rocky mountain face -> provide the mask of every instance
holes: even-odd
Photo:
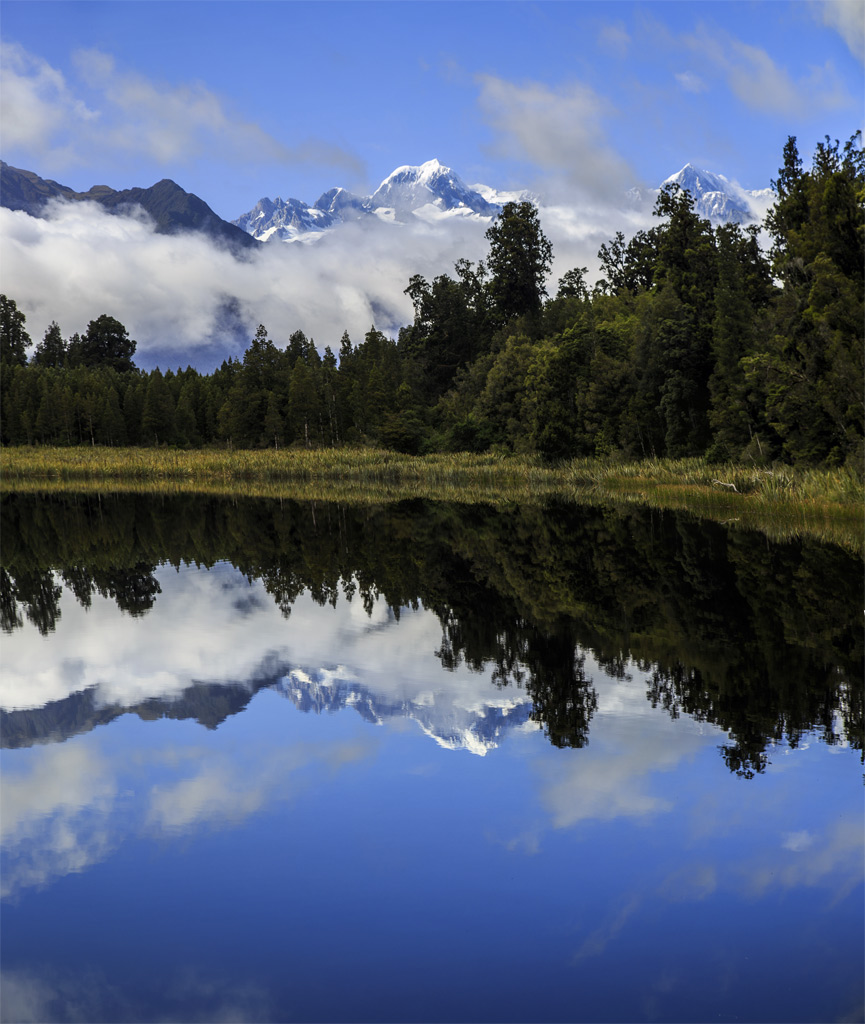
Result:
[[[142,720],[192,719],[209,729],[215,729],[231,716],[241,713],[259,690],[269,687],[284,696],[302,712],[319,714],[353,707],[367,723],[378,724],[393,718],[412,718],[424,733],[445,749],[463,749],[482,756],[497,746],[506,732],[530,721],[533,704],[524,690],[503,695],[491,689],[491,700],[464,706],[451,694],[425,694],[395,698],[376,693],[355,681],[327,669],[305,670],[271,666],[257,678],[237,683],[193,683],[174,696],[154,697],[131,704],[101,704],[95,689],[88,689],[35,709],[0,711],[0,748],[15,748],[59,742],[106,724],[125,714],[137,714]]]
[[[700,169],[689,163],[680,170],[666,179],[661,185],[675,184],[691,193],[695,201],[695,210],[699,216],[714,224],[735,223],[746,224],[761,219],[762,212],[771,200],[773,193],[771,189],[751,190],[743,189],[722,175]],[[632,201],[654,203],[661,189],[643,191],[634,189],[628,193]]]
[[[3,161],[0,165],[0,205],[13,210],[21,210],[37,218],[44,215],[46,205],[52,199],[96,202],[112,214],[124,213],[131,207],[140,206],[152,218],[158,233],[173,234],[188,231],[200,232],[236,251],[253,248],[258,244],[249,233],[223,220],[200,198],[186,191],[169,179],[164,179],[149,188],[135,188],[118,191],[104,185],[95,186],[86,192],[77,192],[55,181],[43,179],[32,172],[11,167]]]
[[[367,687],[324,670],[308,673],[294,669],[272,687],[292,702],[299,710],[318,714],[351,707],[367,722],[377,725],[394,718],[407,718],[416,722],[424,733],[445,749],[463,749],[481,756],[497,746],[506,732],[530,721],[533,705],[530,697],[523,691],[495,695],[491,701],[464,706],[450,694],[427,693],[397,698],[377,694]]]
[[[329,189],[311,207],[300,199],[262,198],[253,209],[232,222],[257,239],[264,241],[272,239],[290,242],[314,242],[330,229],[342,223],[362,221],[372,218],[393,222],[409,222],[413,218],[428,222],[435,222],[458,216],[488,222],[500,213],[505,203],[527,200],[543,205],[539,198],[526,190],[503,192],[482,184],[468,185],[450,168],[434,159],[418,166],[402,166],[393,171],[370,196],[358,196],[341,188]],[[665,180],[664,185],[673,183],[692,192],[698,214],[714,223],[749,223],[759,219],[772,194],[770,189],[752,191],[744,190],[723,176],[688,165]],[[632,189],[626,196],[634,204],[653,205],[660,189]]]
[[[500,193],[485,185],[467,185],[455,171],[435,159],[418,166],[402,166],[393,171],[370,196],[358,196],[342,188],[333,188],[327,191],[311,206],[298,199],[262,198],[253,209],[232,222],[259,240],[314,241],[325,231],[341,223],[362,221],[373,218],[386,221],[403,222],[416,218],[429,222],[455,217],[490,220],[497,216],[505,202],[533,197],[527,192]]]

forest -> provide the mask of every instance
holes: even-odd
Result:
[[[590,290],[586,268],[573,268],[547,293],[553,251],[532,203],[509,203],[487,231],[488,256],[476,265],[464,259],[431,282],[414,275],[406,285],[415,315],[394,340],[373,327],[358,344],[344,334],[335,352],[299,332],[273,339],[261,324],[241,359],[228,359],[210,375],[192,369],[142,371],[133,363],[136,344],[123,324],[105,313],[90,322],[84,334],[66,338],[55,322],[34,347],[14,298],[0,295],[0,438],[4,445],[84,445],[258,448],[372,446],[414,454],[454,451],[530,454],[553,460],[590,456],[630,458],[703,456],[710,460],[856,467],[863,465],[865,310],[865,156],[858,131],[848,142],[818,142],[810,169],[805,169],[794,137],[789,137],[774,187],[777,199],[762,227],[770,243],[761,245],[760,225],[712,224],[696,215],[691,194],[671,185],[661,190],[654,212],[658,223],[627,238],[620,231],[599,249],[602,276]]]

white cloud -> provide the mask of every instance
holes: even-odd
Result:
[[[77,50],[71,61],[77,77],[75,89],[61,72],[16,44],[4,44],[0,65],[4,145],[10,150],[18,147],[47,158],[54,167],[87,162],[105,162],[120,155],[136,159],[145,158],[173,168],[203,158],[235,164],[249,163],[318,164],[363,175],[363,162],[338,147],[313,138],[290,147],[266,132],[261,126],[226,108],[225,102],[202,83],[156,83],[135,72],[118,69],[112,56],[97,50]],[[86,103],[79,97],[83,92],[92,98]]]
[[[586,84],[575,82],[556,90],[537,82],[514,83],[492,75],[481,75],[476,78],[480,86],[479,104],[484,115],[499,135],[499,148],[503,154],[525,160],[567,182],[571,193],[587,200],[612,199],[620,203],[622,193],[637,180],[635,173],[628,164],[609,144],[603,122],[604,118],[615,113],[610,103]]]
[[[685,92],[696,94],[706,91],[708,88],[707,84],[697,75],[690,71],[685,71],[680,73],[676,73],[674,77]]]
[[[631,38],[625,27],[623,22],[619,20],[602,26],[598,34],[598,47],[619,58],[627,57],[631,42]]]
[[[54,319],[67,337],[104,312],[122,321],[138,344],[136,362],[150,366],[154,352],[163,366],[189,362],[203,367],[215,344],[221,357],[242,352],[259,323],[264,323],[275,343],[285,345],[291,332],[301,329],[320,346],[336,348],[345,329],[357,343],[373,323],[389,333],[411,320],[412,306],[404,291],[410,277],[418,272],[429,279],[452,270],[457,258],[481,259],[486,255],[485,224],[456,218],[442,225],[369,223],[340,225],[311,246],[269,242],[241,261],[200,234],[158,235],[146,216],[112,216],[97,204],[55,202],[44,219],[0,207],[0,262],[3,268],[3,289],[26,315],[28,333],[37,342]],[[638,215],[595,204],[588,207],[548,206],[541,210],[541,224],[553,243],[556,262],[551,282],[572,266],[595,266],[597,249],[618,228]],[[222,309],[227,299],[235,298],[247,332],[238,348],[232,336],[223,334]]]
[[[815,836],[806,830],[801,831],[793,832],[784,835],[782,842],[782,847],[793,852],[802,852],[815,843]]]
[[[795,81],[786,69],[778,65],[765,49],[744,42],[727,33],[714,28],[711,32],[702,25],[694,34],[684,37],[683,41],[688,48],[715,67],[725,78],[730,89],[749,109],[786,116],[837,108],[850,102],[831,61],[827,61],[822,67],[813,66],[808,75]]]
[[[72,155],[68,134],[88,131],[93,122],[98,120],[98,113],[88,108],[69,88],[63,75],[43,60],[30,54],[19,45],[11,43],[0,43],[0,119],[2,123],[4,148],[24,147],[38,154],[50,154],[59,163],[69,162]],[[57,137],[67,137],[66,143],[57,147]]]
[[[860,62],[865,63],[865,5],[859,0],[812,0],[811,7],[817,16],[821,18],[824,24],[837,31],[844,40],[851,52]]]

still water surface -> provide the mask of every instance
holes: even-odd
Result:
[[[241,500],[5,496],[2,500],[2,1016],[11,1021],[861,1021],[863,981],[863,898],[861,562],[840,550],[809,541],[773,546],[761,535],[641,509],[625,514],[566,506],[499,508],[414,503],[362,507]]]

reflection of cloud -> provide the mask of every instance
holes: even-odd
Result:
[[[815,838],[810,832],[804,830],[786,834],[783,839],[782,844],[782,848],[795,852],[801,852],[813,845]]]
[[[5,144],[10,147],[21,145],[46,156],[56,165],[93,162],[122,153],[149,158],[162,164],[176,166],[203,157],[233,163],[271,161],[284,164],[315,163],[361,174],[364,166],[357,158],[334,146],[313,139],[294,147],[286,146],[257,125],[229,112],[220,98],[199,82],[176,85],[152,82],[139,73],[118,69],[112,56],[94,49],[77,51],[72,58],[81,86],[94,95],[93,110],[80,99],[61,73],[17,44],[4,44],[2,55],[2,116]]]
[[[150,1008],[136,1005],[99,970],[66,972],[50,968],[40,969],[5,969],[0,974],[0,1021],[18,1024],[43,1024],[47,1021],[62,1021],[83,1024],[97,1020],[130,1021],[153,1019]],[[259,983],[222,977],[212,978],[193,968],[180,968],[171,976],[159,980],[160,1021],[205,1022],[261,1022],[274,1020],[272,997]]]
[[[777,852],[767,854],[765,861],[761,859],[750,865],[743,865],[742,870],[749,887],[759,893],[776,887],[791,888],[832,883],[840,898],[865,879],[865,840],[861,820],[848,817],[836,823],[825,836],[820,837],[808,832],[789,833],[783,845],[793,856],[779,861]]]
[[[355,742],[319,748],[270,751],[254,764],[238,771],[237,759],[210,756],[194,776],[151,788],[146,824],[160,831],[186,832],[193,826],[205,824],[236,824],[275,799],[287,799],[292,791],[289,785],[291,775],[311,763],[324,764],[334,769],[369,755],[372,746]]]
[[[170,781],[153,785],[146,800],[136,802],[133,817],[123,817],[117,800],[122,772],[130,766],[125,759],[110,762],[82,743],[33,748],[28,752],[29,774],[5,772],[0,780],[4,858],[2,896],[10,896],[29,888],[40,888],[59,877],[84,870],[107,857],[125,837],[140,830],[147,834],[186,833],[203,826],[234,825],[276,800],[289,799],[299,787],[298,774],[311,766],[333,772],[370,755],[377,743],[370,739],[306,747],[242,750],[227,754],[196,747],[142,752],[134,760],[134,772],[160,765],[174,776]]]
[[[596,929],[587,937],[574,955],[575,961],[602,953],[613,939],[618,935],[634,912],[640,907],[642,900],[639,896],[632,896],[625,903],[611,918]]]
[[[672,873],[661,886],[660,890],[667,899],[678,902],[703,899],[715,892],[718,886],[718,870],[713,864],[705,863],[697,863],[683,866]]]
[[[0,824],[4,853],[12,860],[2,875],[2,896],[8,896],[23,888],[42,887],[56,877],[81,871],[104,858],[116,844],[106,823],[114,808],[117,786],[110,765],[90,748],[75,745],[40,749],[28,775],[5,770],[0,779]]]
[[[701,747],[714,741],[715,736],[701,736],[698,725],[686,719],[674,721],[660,717],[646,700],[643,680],[615,682],[600,674],[594,678],[600,703],[595,719],[595,733],[602,723],[616,735],[623,725],[626,730],[636,722],[641,723],[626,742],[609,747],[592,744],[584,750],[574,751],[540,766],[542,777],[542,797],[556,828],[568,828],[587,820],[605,821],[620,818],[646,819],[673,810],[672,801],[651,792],[650,779],[654,773],[672,771],[683,760],[692,756]]]
[[[373,603],[372,618],[363,613],[361,598],[338,600],[336,607],[320,606],[307,594],[298,598],[287,621],[259,581],[249,584],[240,572],[223,565],[212,571],[157,569],[162,592],[153,608],[142,619],[123,615],[111,600],[94,595],[90,610],[84,610],[65,588],[61,600],[62,615],[48,644],[29,624],[5,639],[0,705],[6,710],[40,707],[92,686],[97,705],[132,706],[148,698],[175,698],[196,681],[219,683],[243,682],[262,677],[262,666],[270,666],[274,675],[291,667],[332,666],[335,653],[342,661],[335,677],[351,679],[391,702],[424,702],[426,693],[467,712],[511,705],[517,695],[491,689],[487,676],[464,668],[445,673],[434,653],[441,644],[441,625],[435,613],[421,609],[402,609],[399,621],[388,615],[384,600]],[[239,596],[251,593],[261,597],[242,618],[234,610]]]

